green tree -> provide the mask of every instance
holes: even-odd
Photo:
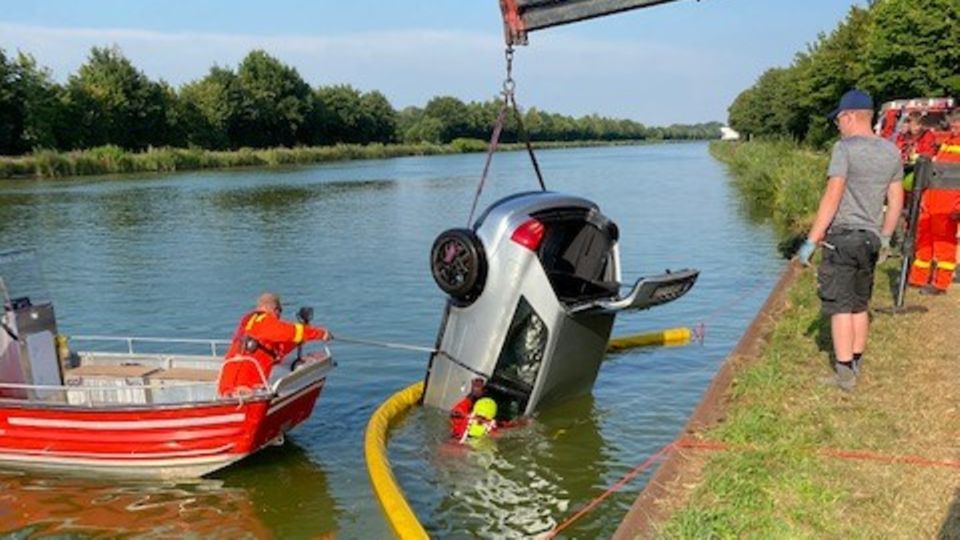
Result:
[[[853,7],[845,18],[831,34],[820,36],[818,42],[804,55],[799,55],[793,66],[799,80],[798,91],[800,98],[798,114],[805,125],[791,134],[800,140],[804,140],[814,146],[820,146],[836,137],[836,130],[824,116],[835,107],[838,99],[845,91],[862,85],[866,70],[863,60],[865,45],[870,32],[872,12],[866,9]]]
[[[69,78],[64,95],[64,105],[69,124],[62,143],[71,148],[85,148],[107,144],[116,144],[124,148],[141,149],[151,145],[164,145],[169,137],[167,126],[168,95],[162,85],[151,81],[128,60],[117,47],[107,48],[94,47],[86,63],[80,67],[77,73]]]
[[[0,154],[20,154],[35,148],[55,148],[57,143],[55,133],[58,122],[59,103],[57,94],[58,88],[52,81],[48,71],[38,68],[34,59],[30,56],[21,52],[16,59],[9,59],[0,49]]]
[[[39,67],[32,56],[21,52],[18,56],[16,63],[19,81],[19,92],[24,111],[23,131],[21,138],[23,152],[38,148],[53,149],[59,147],[58,132],[62,123],[62,107],[60,99],[62,88],[53,82],[49,70]]]
[[[798,85],[797,72],[793,69],[775,68],[766,71],[752,88],[738,96],[729,110],[731,126],[745,134],[756,136],[799,136],[799,132],[804,130],[805,123],[798,120]]]
[[[362,94],[359,102],[361,122],[360,131],[361,138],[359,142],[366,143],[374,142],[389,143],[397,140],[397,113],[386,97],[380,91],[372,91]]]
[[[0,49],[0,154],[14,154],[22,152],[21,143],[24,121],[24,115],[22,103],[18,94],[16,66],[6,56],[4,52]]]
[[[222,149],[239,146],[233,143],[239,119],[238,115],[241,105],[241,96],[236,74],[228,69],[214,66],[204,78],[187,84],[180,89],[178,105],[178,117],[183,127],[186,144],[211,149]]]
[[[437,144],[441,143],[441,136],[443,129],[443,125],[439,119],[423,115],[405,130],[403,136],[403,140],[408,143],[419,143],[423,142]]]
[[[424,108],[424,114],[439,121],[441,126],[440,141],[445,143],[459,137],[470,136],[469,110],[461,100],[451,96],[439,96],[431,99]]]
[[[358,90],[349,85],[336,85],[318,88],[314,93],[315,108],[311,126],[313,133],[313,139],[319,144],[349,143],[360,142],[362,138],[361,133],[364,123],[361,112],[362,95]]]
[[[300,76],[296,69],[282,63],[262,50],[254,50],[243,59],[238,68],[236,82],[240,97],[236,120],[231,137],[234,145],[255,147],[284,146],[293,146],[307,139],[307,121],[313,105],[311,88]]]
[[[872,26],[865,42],[863,62],[867,74],[863,85],[881,101],[898,98],[925,96],[960,95],[960,3],[956,0],[880,0],[872,6]]]

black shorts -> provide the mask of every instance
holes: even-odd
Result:
[[[880,246],[879,238],[871,231],[859,230],[841,230],[828,232],[823,243],[823,259],[818,271],[818,295],[822,302],[822,312],[827,315],[843,313],[860,313],[867,310],[872,295],[874,280],[874,270],[877,262]]]

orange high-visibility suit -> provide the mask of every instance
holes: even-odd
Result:
[[[274,364],[279,362],[298,345],[307,341],[329,339],[329,332],[323,328],[287,322],[280,319],[273,312],[254,311],[247,314],[240,320],[225,359],[247,356],[253,358],[259,366],[265,378],[269,379],[270,373]],[[232,362],[224,365],[220,380],[219,391],[220,395],[228,395],[242,387],[252,389],[263,385],[263,379],[256,367],[250,362]]]
[[[921,200],[921,212],[918,222],[915,257],[909,278],[909,284],[916,286],[923,286],[929,284],[942,291],[946,291],[952,283],[956,267],[957,249],[957,219],[960,215],[960,191],[943,189],[926,189]],[[934,158],[934,162],[960,163],[960,134],[953,134],[943,142]]]

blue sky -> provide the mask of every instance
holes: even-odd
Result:
[[[18,49],[31,53],[62,81],[84,61],[91,46],[116,44],[148,75],[177,85],[202,76],[212,64],[234,66],[251,48],[262,48],[298,69],[311,85],[348,83],[364,90],[381,89],[396,107],[422,104],[433,95],[448,94],[467,100],[487,99],[497,94],[502,78],[502,33],[497,0],[323,0],[307,1],[199,0],[174,2],[169,0],[0,0],[0,47],[9,53]],[[863,5],[863,0],[680,0],[682,1],[532,33],[529,46],[518,49],[515,71],[520,105],[576,115],[591,113],[630,118],[652,125],[725,119],[728,103],[768,67],[786,64],[821,32],[830,32],[852,5]]]

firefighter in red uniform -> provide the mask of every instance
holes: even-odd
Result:
[[[915,162],[918,156],[934,157],[937,150],[935,134],[930,129],[927,121],[923,114],[917,111],[913,111],[909,115],[907,120],[906,129],[897,136],[896,143],[901,152],[901,159],[906,164]]]
[[[248,357],[253,359],[255,363],[248,361],[236,361],[225,364],[220,378],[219,391],[220,395],[230,395],[242,389],[250,390],[263,385],[264,378],[268,380],[274,364],[278,363],[297,346],[307,341],[318,340],[328,341],[331,336],[326,329],[299,323],[292,323],[281,320],[282,307],[279,297],[272,293],[262,293],[258,299],[256,308],[242,317],[235,332],[225,359]]]
[[[944,294],[953,280],[956,265],[957,251],[957,224],[960,217],[960,191],[944,189],[926,189],[921,202],[921,214],[918,221],[915,258],[908,280],[911,286],[923,287],[922,294]],[[943,142],[934,158],[935,163],[960,163],[960,110],[955,110],[949,116],[950,134]]]

